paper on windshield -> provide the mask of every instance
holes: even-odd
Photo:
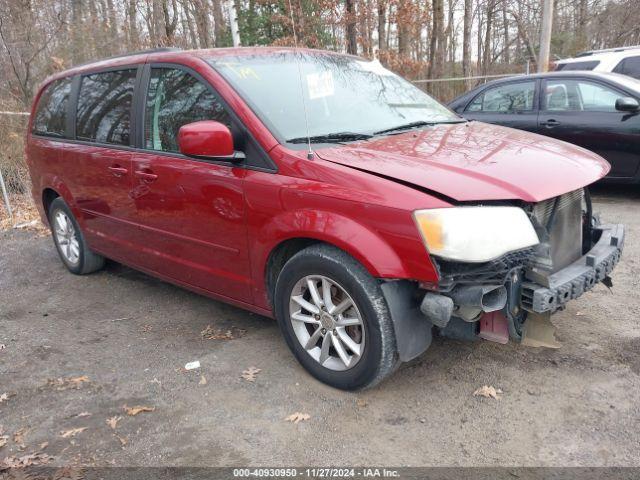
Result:
[[[307,83],[307,87],[310,99],[316,99],[334,95],[335,90],[334,87],[333,76],[331,71],[324,71],[326,72],[311,73],[306,75]]]
[[[393,76],[394,74],[383,66],[377,58],[372,61],[355,61],[360,67],[363,70],[374,73],[381,76]]]

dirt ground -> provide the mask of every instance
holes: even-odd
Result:
[[[604,220],[627,224],[627,240],[623,260],[613,275],[613,294],[601,284],[555,317],[561,350],[533,349],[511,344],[504,346],[487,342],[466,343],[438,338],[423,357],[402,367],[392,378],[374,389],[356,394],[338,391],[320,384],[304,372],[286,348],[275,322],[189,292],[113,263],[100,273],[84,277],[71,276],[60,263],[50,238],[23,231],[0,232],[0,418],[7,444],[0,448],[0,459],[39,451],[45,441],[54,465],[119,466],[376,465],[401,466],[640,466],[640,299],[640,188],[607,187],[596,190],[594,201]],[[504,391],[499,399],[473,397],[474,390],[488,384]],[[233,339],[205,339],[201,334],[209,325],[214,332],[232,331]],[[252,366],[261,369],[253,383],[241,378],[242,371]],[[156,410],[127,416],[124,406],[150,406]],[[297,424],[283,420],[295,411],[308,414],[310,418]],[[185,363],[199,360],[199,370],[184,371]],[[76,385],[56,384],[54,380],[76,377]],[[106,421],[120,416],[113,430]]]

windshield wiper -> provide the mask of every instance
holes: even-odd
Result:
[[[312,143],[338,143],[346,141],[366,140],[367,139],[372,138],[373,135],[363,133],[351,132],[336,132],[322,135],[318,135],[309,137],[299,137],[286,140],[287,143],[307,143],[308,140]]]
[[[374,135],[377,135],[395,132],[399,132],[425,126],[431,126],[439,124],[448,124],[465,123],[468,121],[463,119],[462,120],[440,121],[426,122],[428,121],[418,121],[405,124],[374,132]]]

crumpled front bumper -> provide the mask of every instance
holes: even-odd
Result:
[[[568,266],[546,277],[546,285],[528,281],[523,282],[522,289],[521,305],[523,309],[536,313],[552,313],[563,307],[565,303],[580,296],[585,292],[593,288],[596,283],[603,281],[612,271],[620,259],[624,243],[625,232],[623,225],[618,224],[612,225],[600,225],[594,228],[594,232],[601,231],[600,238],[589,252]]]

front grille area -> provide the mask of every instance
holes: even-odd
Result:
[[[440,275],[440,279],[439,286],[442,291],[448,291],[458,284],[491,284],[502,285],[505,281],[508,274],[515,268],[526,268],[531,262],[535,255],[534,248],[529,248],[517,251],[510,252],[492,261],[477,264],[448,261],[440,259],[436,260]]]
[[[541,242],[536,250],[537,254],[532,266],[548,272],[555,272],[565,267],[580,257],[582,253],[582,236],[583,232],[582,223],[582,203],[584,192],[581,188],[574,191],[534,204],[531,210],[531,215]]]

